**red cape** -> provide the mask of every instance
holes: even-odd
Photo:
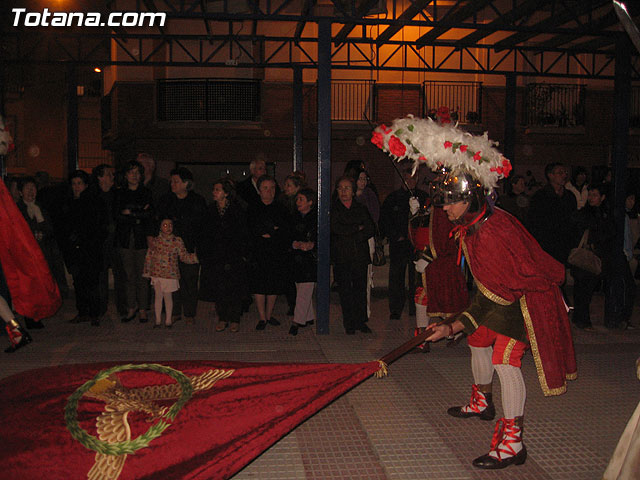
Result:
[[[457,263],[457,254],[458,248],[456,240],[450,237],[450,233],[454,226],[450,221],[442,208],[432,206],[428,229],[429,241],[427,248],[434,259],[427,267],[422,275],[422,282],[425,287],[424,291],[416,294],[416,302],[425,304],[423,298],[417,298],[421,295],[426,295],[427,315],[432,316],[447,317],[463,310],[469,305],[469,295],[465,280],[460,267]]]
[[[0,180],[0,261],[11,296],[13,309],[21,315],[35,319],[41,319],[53,316],[61,305],[61,298],[57,285],[51,275],[48,265],[40,247],[34,237],[29,227],[3,182]]]
[[[465,254],[479,289],[489,298],[498,304],[509,304],[519,300],[541,386],[545,395],[557,395],[566,392],[566,380],[578,377],[571,331],[565,305],[559,287],[565,280],[565,267],[548,255],[515,217],[500,209],[495,209],[492,215],[474,232],[469,232],[464,241]]]

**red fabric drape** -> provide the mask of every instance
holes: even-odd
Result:
[[[416,293],[415,302],[426,306],[428,316],[447,316],[460,312],[469,305],[469,297],[465,279],[457,262],[458,245],[454,238],[450,238],[450,233],[454,227],[441,207],[432,206],[431,211],[428,243],[426,247],[428,252],[435,258],[427,267],[422,276],[422,281],[424,288],[419,288]]]
[[[167,430],[147,447],[127,456],[119,479],[224,479],[232,476],[295,427],[339,396],[377,371],[378,362],[359,364],[257,364],[203,361],[191,362],[157,362],[178,370],[190,377],[215,369],[236,369],[228,378],[220,380],[209,389],[196,391]],[[96,461],[96,454],[72,438],[66,427],[63,412],[68,398],[75,390],[102,370],[115,364],[86,364],[45,368],[15,375],[0,381],[0,464],[6,478],[34,479],[41,480],[44,472],[48,478],[85,478]],[[159,373],[145,370],[133,370],[116,374],[127,389],[138,389],[145,386],[175,384],[174,380]],[[105,401],[83,397],[78,406],[79,425],[92,435],[96,435],[96,419],[105,409]],[[143,433],[156,421],[148,423],[149,414],[134,412],[127,415],[133,439]],[[175,400],[158,402],[169,407]]]
[[[12,304],[15,311],[24,316],[36,319],[43,319],[54,315],[61,305],[61,298],[57,285],[53,279],[41,249],[5,185],[0,180],[0,261],[11,296]]]

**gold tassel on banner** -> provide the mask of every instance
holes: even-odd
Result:
[[[388,375],[388,367],[386,363],[381,360],[378,360],[380,367],[374,374],[376,378],[381,378]]]

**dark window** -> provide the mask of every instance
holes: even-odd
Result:
[[[481,123],[482,113],[482,83],[476,82],[432,81],[425,81],[423,84],[423,96],[424,100],[423,111],[423,117],[429,116],[437,121],[443,114],[448,115],[452,123],[469,124],[474,124]]]
[[[561,84],[539,84],[535,83],[527,85],[525,93],[524,124],[530,126],[548,126],[571,127],[584,125],[584,110],[585,86],[581,85]]]
[[[255,80],[197,79],[186,79],[182,80],[163,80],[158,82],[158,100],[157,118],[162,121],[244,121],[255,122],[260,120],[260,82]]]

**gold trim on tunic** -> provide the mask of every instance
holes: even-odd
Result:
[[[478,324],[470,313],[466,311],[465,311],[461,313],[470,320],[475,329],[478,329]]]
[[[437,254],[435,248],[433,240],[433,222],[435,207],[431,206],[431,212],[429,222],[429,248],[432,254],[433,261],[437,258]]]
[[[503,365],[509,365],[510,363],[510,356],[514,347],[515,347],[517,341],[515,339],[511,338],[510,338],[508,343],[504,350],[502,362]]]

